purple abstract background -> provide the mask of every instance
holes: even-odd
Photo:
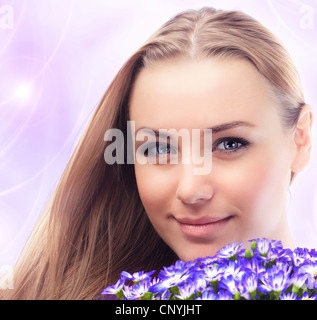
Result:
[[[152,33],[171,17],[181,11],[192,8],[197,9],[207,5],[222,9],[240,9],[252,15],[270,29],[282,40],[294,59],[302,80],[306,100],[317,112],[317,0],[268,0],[264,1],[244,0],[209,1],[189,0],[88,0],[0,0],[0,265],[13,265],[38,219],[54,191],[64,169],[89,118],[107,88],[119,69],[132,53],[140,47]],[[310,165],[296,179],[290,190],[288,209],[289,223],[296,246],[317,247],[317,154],[314,146]],[[313,138],[316,143],[317,126],[313,126]]]

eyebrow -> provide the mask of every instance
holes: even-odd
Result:
[[[234,128],[242,126],[253,127],[254,127],[254,125],[248,122],[244,121],[235,121],[233,122],[227,123],[219,125],[209,128],[206,129],[208,130],[212,130],[213,135],[214,134],[217,133]],[[159,136],[164,138],[169,136],[168,133],[163,132],[159,132],[159,130],[155,130],[150,128],[144,127],[140,127],[134,132],[136,133],[141,130],[143,130],[150,133],[155,133],[155,136]]]
[[[234,128],[242,126],[253,127],[254,127],[254,125],[248,122],[244,121],[233,121],[235,122],[226,123],[218,126],[214,126],[214,127],[208,129],[211,129],[213,133],[217,133],[220,132]]]

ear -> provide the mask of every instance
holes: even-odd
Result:
[[[301,111],[296,127],[294,131],[293,139],[295,146],[295,156],[292,163],[291,170],[295,173],[302,171],[309,161],[311,152],[312,142],[311,125],[312,127],[313,116],[311,107],[307,105],[304,105]]]

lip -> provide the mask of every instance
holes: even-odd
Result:
[[[211,237],[218,231],[223,229],[230,221],[234,216],[232,215],[222,217],[203,217],[195,219],[183,218],[175,218],[175,219],[179,226],[182,232],[187,236],[191,238],[200,238],[202,239]]]

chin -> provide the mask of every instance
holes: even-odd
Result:
[[[223,247],[219,247],[211,244],[205,245],[207,244],[202,244],[200,245],[195,245],[191,246],[187,245],[184,245],[184,248],[187,248],[187,250],[180,250],[179,254],[177,254],[180,260],[185,261],[192,261],[198,258],[212,257]]]
[[[205,242],[193,242],[187,241],[177,248],[176,247],[174,251],[181,261],[192,261],[198,258],[213,257],[217,254],[217,252],[225,246],[231,244],[235,241],[239,243],[242,242],[238,236],[233,234],[229,237],[227,236],[210,240]]]

